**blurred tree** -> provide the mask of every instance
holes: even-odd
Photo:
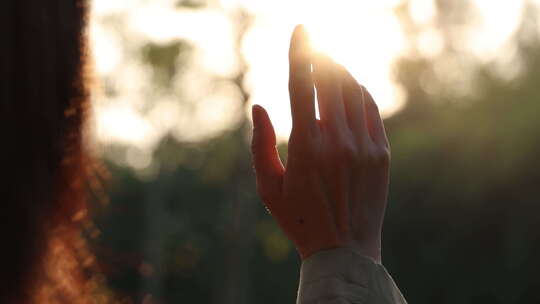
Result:
[[[407,107],[386,122],[393,147],[393,185],[385,235],[386,262],[392,270],[411,303],[527,303],[538,302],[539,298],[533,291],[539,282],[529,271],[539,266],[533,254],[539,250],[537,239],[540,235],[538,225],[537,188],[534,181],[538,179],[536,156],[540,149],[540,140],[536,133],[540,126],[537,115],[540,110],[540,93],[537,88],[540,72],[540,47],[536,22],[537,8],[530,4],[526,7],[520,28],[512,39],[519,55],[513,64],[525,67],[515,77],[507,77],[511,70],[496,71],[494,62],[484,63],[456,46],[457,41],[448,33],[455,33],[463,23],[459,16],[475,17],[468,3],[461,1],[451,2],[438,1],[437,19],[440,32],[448,34],[444,36],[446,48],[436,58],[414,57],[402,59],[398,64],[398,80],[406,87],[408,94]],[[452,77],[458,77],[457,82],[452,82]],[[460,62],[457,66],[447,63]],[[449,67],[440,71],[442,65]],[[405,22],[411,21],[404,15]]]
[[[97,206],[94,211],[95,226],[102,233],[93,243],[113,288],[119,293],[131,295],[137,303],[149,298],[158,303],[183,302],[212,303],[273,303],[287,297],[294,301],[296,291],[298,260],[288,241],[269,217],[255,195],[254,180],[249,149],[249,136],[251,124],[243,114],[242,119],[231,129],[215,137],[194,143],[181,141],[173,136],[165,136],[158,144],[149,167],[140,171],[118,165],[118,161],[107,163],[113,177],[109,187],[109,205],[104,208]],[[173,41],[165,44],[151,42],[140,46],[140,53],[145,63],[151,68],[154,88],[169,92],[184,60],[178,60],[180,54],[187,58],[192,48],[183,41]],[[229,79],[216,78],[215,82],[230,81],[240,89],[240,110],[248,106],[249,94],[243,85],[247,67],[240,51],[244,34],[250,26],[251,16],[239,10],[232,18],[236,21],[238,72]],[[133,148],[120,145],[109,145],[105,155],[111,159],[120,160]],[[279,286],[279,293],[265,286]],[[275,273],[276,265],[280,274]]]

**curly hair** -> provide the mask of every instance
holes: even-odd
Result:
[[[88,7],[87,0],[1,0],[0,5],[0,78],[0,156],[2,171],[0,183],[2,206],[0,225],[0,240],[4,245],[0,253],[0,260],[3,264],[0,279],[0,303],[100,303],[109,302],[103,293],[99,295],[99,276],[95,275],[95,262],[82,235],[82,225],[88,222],[86,200],[89,171],[92,162],[86,151],[85,134],[85,123],[89,110],[89,95],[85,75],[87,52],[85,29]]]

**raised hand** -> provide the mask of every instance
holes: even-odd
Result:
[[[382,227],[387,198],[389,171],[390,149],[378,108],[371,96],[346,70],[326,56],[312,52],[306,32],[302,26],[298,26],[292,36],[289,54],[290,67],[289,88],[293,125],[288,148],[288,160],[284,169],[276,149],[276,138],[272,124],[265,110],[256,104],[253,108],[253,120],[254,124],[252,150],[257,179],[257,190],[263,201],[284,232],[295,244],[303,260],[321,250],[340,247],[348,247],[379,262],[381,258],[380,248]],[[315,117],[315,88],[316,88],[320,120]]]

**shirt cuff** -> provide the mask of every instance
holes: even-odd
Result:
[[[304,260],[301,267],[297,304],[329,304],[368,303],[372,304],[385,303],[392,304],[397,303],[402,304],[406,303],[401,293],[384,267],[376,263],[370,258],[359,254],[347,248],[337,248],[335,249],[321,251]]]

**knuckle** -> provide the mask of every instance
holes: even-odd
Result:
[[[310,129],[303,126],[295,125],[293,125],[291,131],[289,139],[289,145],[293,144],[296,145],[310,145],[311,143],[312,133]]]
[[[355,163],[359,160],[360,156],[360,152],[354,144],[346,142],[341,142],[343,143],[336,144],[332,150],[332,153],[330,153],[331,159],[334,163],[341,163],[346,164]]]
[[[369,164],[377,166],[387,166],[390,162],[391,153],[390,155],[390,149],[386,147],[379,147],[377,148],[372,150],[369,154],[369,158],[368,160]]]
[[[316,166],[320,163],[318,156],[310,151],[297,151],[293,152],[289,152],[287,160],[287,166],[296,168],[305,169]]]
[[[293,162],[296,164],[307,164],[311,165],[316,164],[317,161],[318,147],[317,143],[311,139],[311,136],[303,136],[303,133],[295,132],[293,131],[291,134],[288,147],[288,160]]]
[[[363,167],[367,166],[368,163],[369,165],[369,153],[364,149],[359,149],[356,154],[356,156],[352,161],[351,163],[356,167]]]
[[[359,152],[357,148],[354,145],[350,144],[346,144],[342,146],[340,150],[341,150],[342,159],[348,163],[353,162],[357,160],[359,156]]]

